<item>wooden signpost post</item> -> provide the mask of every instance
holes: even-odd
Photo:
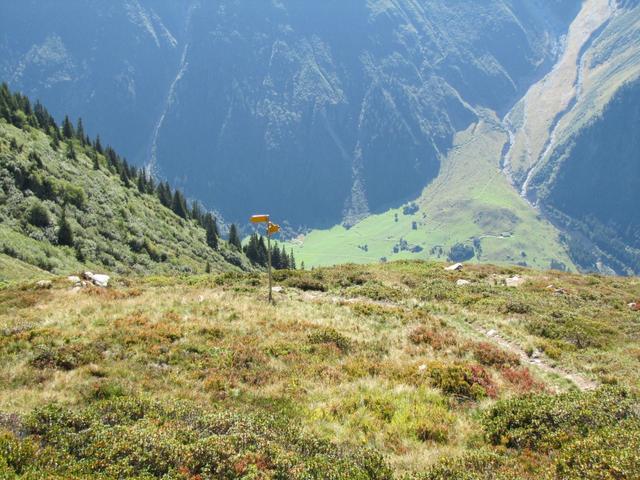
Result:
[[[272,235],[280,231],[280,226],[276,224],[270,223],[270,216],[265,214],[261,215],[255,215],[251,217],[251,223],[266,223],[267,243],[268,272],[269,282],[269,292],[268,299],[270,303],[273,303],[272,288],[272,277],[271,254],[271,250],[270,239]]]

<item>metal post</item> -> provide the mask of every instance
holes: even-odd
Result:
[[[267,240],[268,266],[269,288],[269,292],[268,299],[270,303],[273,303],[272,290],[272,276],[271,257],[271,253],[270,240],[271,234],[269,228],[270,223],[267,221]]]

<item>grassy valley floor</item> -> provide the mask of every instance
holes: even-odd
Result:
[[[488,263],[523,264],[545,270],[552,265],[576,270],[560,240],[558,231],[540,216],[514,189],[500,170],[501,151],[508,137],[492,112],[485,112],[485,119],[456,135],[453,148],[445,159],[439,177],[428,186],[417,200],[406,206],[368,217],[349,229],[339,225],[329,230],[315,230],[289,243],[299,263],[304,260],[306,267],[332,265],[346,262],[369,263],[384,260],[413,259],[445,259],[454,245],[463,244],[473,249],[474,261]]]
[[[110,289],[72,289],[66,279],[55,279],[51,289],[37,289],[34,283],[12,283],[0,289],[0,474],[1,478],[465,478],[638,478],[640,437],[638,393],[640,382],[640,314],[627,305],[640,298],[640,280],[539,272],[520,268],[469,265],[459,272],[445,272],[443,264],[404,261],[374,266],[349,265],[303,272],[276,271],[276,305],[266,303],[266,278],[260,274],[227,273],[207,276],[119,278]]]

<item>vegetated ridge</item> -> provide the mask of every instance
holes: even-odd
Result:
[[[0,251],[3,265],[0,271],[0,280],[22,279],[26,276],[42,276],[44,272],[58,274],[76,272],[84,268],[106,269],[110,272],[145,274],[165,272],[190,273],[254,268],[242,252],[239,243],[233,246],[220,239],[216,219],[196,202],[188,203],[181,191],[171,189],[167,182],[156,182],[148,172],[130,165],[109,146],[103,147],[98,136],[92,141],[86,134],[81,120],[74,126],[66,116],[60,128],[41,103],[32,104],[26,96],[11,93],[6,84],[1,84],[0,93]]]

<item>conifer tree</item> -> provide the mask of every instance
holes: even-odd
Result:
[[[80,141],[83,146],[85,145],[85,134],[84,129],[83,122],[81,118],[79,118],[77,122],[77,125],[75,133],[76,134],[76,138]]]
[[[97,152],[101,154],[103,153],[103,148],[101,144],[100,137],[98,134],[94,143],[94,147]]]
[[[288,255],[287,255],[284,244],[283,246],[282,244],[282,248],[280,256],[281,260],[281,269],[288,269],[290,268]]]
[[[211,272],[211,265],[209,261],[207,261],[205,269],[205,273],[210,274]]]
[[[172,202],[172,197],[171,190],[167,182],[161,182],[158,186],[158,197],[163,206],[168,207],[166,208],[171,208]]]
[[[218,250],[218,234],[217,230],[216,221],[210,213],[206,213],[203,222],[206,234],[206,239],[208,246],[215,250]]]
[[[143,171],[141,171],[138,176],[137,179],[137,185],[139,192],[143,194],[146,193],[147,188],[146,183],[145,175]]]
[[[63,123],[62,130],[63,128],[63,135],[65,139],[71,139],[75,136],[74,132],[74,128],[70,120],[69,120],[68,116],[65,116]]]
[[[73,246],[73,232],[71,226],[66,217],[66,212],[64,209],[60,218],[58,226],[58,245]]]
[[[281,269],[281,259],[280,250],[277,243],[272,247],[271,256],[271,263],[274,269]]]
[[[231,224],[229,232],[229,236],[228,241],[231,246],[235,247],[238,251],[242,251],[242,247],[241,242],[236,225],[235,224]]]
[[[291,270],[295,270],[297,269],[293,249],[290,250],[289,263],[290,263],[289,267]]]
[[[185,199],[181,192],[176,189],[174,193],[171,205],[172,210],[179,216],[184,219],[188,219],[188,213]]]
[[[195,201],[194,200],[191,204],[191,208],[190,215],[191,218],[197,221],[197,223],[204,226],[204,214],[199,202]]]
[[[259,238],[258,246],[257,250],[258,252],[257,256],[258,262],[259,265],[266,266],[268,261],[267,249],[266,246],[265,241],[263,236],[261,235]]]

